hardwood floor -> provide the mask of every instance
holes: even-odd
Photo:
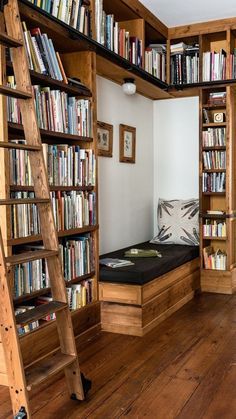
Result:
[[[185,419],[231,419],[236,418],[236,400],[235,396],[236,380],[236,296],[230,296],[203,294],[192,301],[153,330],[143,338],[102,333],[80,350],[80,361],[83,373],[93,380],[93,386],[87,400],[83,403],[71,401],[68,397],[64,378],[60,378],[39,394],[35,392],[32,397],[32,407],[35,419],[50,418],[60,419],[67,418],[73,419],[80,418],[139,418],[168,419],[172,418]],[[8,390],[0,386],[0,419],[12,418]]]

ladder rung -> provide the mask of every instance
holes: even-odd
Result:
[[[12,97],[20,99],[28,99],[32,98],[32,94],[28,92],[26,92],[11,88],[6,86],[0,85],[0,94],[1,94]]]
[[[3,200],[5,199],[0,199],[0,205],[14,205],[31,204],[46,204],[50,203],[50,200],[48,199],[39,199],[35,198],[29,199],[25,198],[27,199],[9,199]]]
[[[50,258],[48,257],[58,256],[58,251],[48,250],[39,250],[35,251],[30,251],[23,253],[22,253],[15,255],[10,256],[6,258],[6,264],[12,266],[36,260],[45,259]]]
[[[0,44],[9,47],[21,47],[23,46],[23,42],[12,37],[2,32],[0,32]]]
[[[56,301],[51,301],[51,302],[37,306],[35,308],[27,310],[28,311],[16,315],[16,321],[17,325],[19,325],[23,326],[36,321],[42,319],[48,315],[61,311],[68,307],[67,303],[64,303]]]
[[[27,390],[30,391],[33,387],[38,385],[52,376],[63,370],[65,368],[73,363],[78,358],[75,356],[62,354],[59,350],[58,352],[54,353],[25,369],[26,380],[27,386]]]
[[[11,142],[0,142],[0,148],[14,149],[18,149],[30,151],[40,151],[42,149],[41,146],[33,145],[22,144]]]

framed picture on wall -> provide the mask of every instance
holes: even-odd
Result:
[[[131,163],[135,163],[136,143],[136,128],[129,126],[121,124],[120,125],[120,162]]]
[[[97,124],[97,129],[98,149],[98,155],[101,156],[108,157],[112,157],[113,151],[113,125],[98,121]]]

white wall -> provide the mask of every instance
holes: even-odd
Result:
[[[121,87],[98,76],[97,80],[98,86],[98,120],[114,125],[113,158],[99,157],[99,213],[100,235],[100,254],[138,243],[150,239],[153,233],[153,102],[139,95],[132,97],[124,96]],[[136,164],[119,163],[119,123],[136,127]]]
[[[199,186],[198,169],[199,143],[199,105],[198,98],[195,97],[191,98],[185,98],[156,101],[154,104],[154,232],[156,235],[157,229],[156,217],[157,211],[158,198],[171,199],[186,199],[199,196],[198,184]]]

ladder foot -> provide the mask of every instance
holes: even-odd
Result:
[[[90,391],[90,390],[92,386],[92,381],[85,377],[83,373],[81,373],[81,377],[83,388],[84,394],[86,398],[87,393]],[[76,394],[72,393],[71,395],[71,399],[74,400],[78,400]]]
[[[27,419],[27,413],[24,407],[22,407],[18,413],[14,416],[14,419]]]

